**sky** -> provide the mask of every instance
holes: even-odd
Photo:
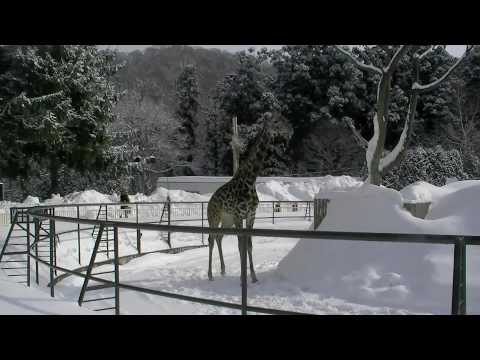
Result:
[[[251,47],[254,47],[258,49],[265,47],[272,49],[278,49],[283,45],[191,45],[194,46],[198,46],[206,48],[216,48],[224,50],[231,52],[237,52],[235,51],[245,50]],[[129,52],[135,50],[142,50],[153,45],[105,45],[101,47],[106,47],[122,51]],[[461,56],[465,48],[465,45],[448,45],[447,49],[452,55],[457,56]]]

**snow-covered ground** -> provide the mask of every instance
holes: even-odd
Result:
[[[312,291],[374,306],[396,306],[411,310],[446,314],[450,313],[453,263],[453,245],[410,244],[327,240],[319,241],[301,240],[279,264],[277,272],[296,284]],[[369,185],[349,191],[322,193],[318,197],[331,199],[327,215],[317,231],[326,231],[466,235],[480,235],[480,224],[477,217],[480,200],[480,180],[449,183],[441,188],[422,182],[411,185],[400,192],[390,189]],[[476,246],[467,246],[467,313],[480,313],[480,249]],[[402,207],[404,201],[428,201],[432,203],[430,211],[425,220],[414,217]]]
[[[38,288],[33,285],[29,288],[23,285],[14,283],[6,277],[4,273],[0,271],[0,315],[9,315],[13,314],[18,315],[90,315],[95,314],[90,310],[76,306],[70,299],[64,299],[60,297],[51,298],[49,294],[43,288]]]
[[[317,314],[379,314],[450,313],[452,270],[452,246],[438,245],[403,244],[318,240],[278,239],[258,237],[253,240],[253,256],[259,282],[255,284],[249,283],[248,294],[249,304]],[[328,214],[319,230],[453,234],[479,234],[480,228],[475,218],[480,198],[480,181],[455,182],[439,188],[425,183],[416,183],[398,192],[385,188],[365,187],[356,179],[345,177],[330,177],[322,183],[283,184],[276,181],[261,185],[260,198],[282,200],[306,199],[318,192],[333,199],[329,206]],[[207,276],[208,248],[201,248],[174,255],[158,253],[142,256],[120,266],[120,281],[126,284],[231,302],[240,302],[240,263],[236,236],[226,236],[222,242],[228,275],[221,277],[219,269],[218,250],[214,251],[214,282],[209,282]],[[198,304],[129,291],[121,290],[121,314],[239,314],[236,310]],[[467,255],[468,313],[480,313],[480,251],[469,245]],[[70,268],[79,268],[77,235],[63,235],[57,252],[58,264]],[[82,283],[82,278],[68,277],[56,285],[56,296],[75,307]],[[255,228],[295,229],[304,230],[312,228],[312,223],[302,217],[295,219],[267,220],[257,220]],[[116,197],[88,191],[50,199],[55,203],[117,201]],[[418,201],[432,201],[432,208],[426,220],[414,218],[400,206],[404,200],[411,202]],[[136,231],[120,230],[120,255],[136,254]],[[167,248],[158,232],[144,232],[142,239],[142,251],[153,251]],[[201,234],[176,234],[172,235],[173,247],[202,244]],[[93,246],[91,231],[83,231],[81,238],[81,266],[87,265]],[[173,201],[205,201],[210,197],[173,190],[169,194]],[[132,201],[163,201],[168,191],[160,188],[149,197],[139,194],[131,197]],[[34,290],[49,296],[48,269],[41,268],[40,286]],[[111,296],[111,289],[96,291],[95,297]],[[7,226],[0,226],[0,243],[5,239]],[[102,308],[102,304],[84,303],[86,309]],[[57,231],[69,229],[73,224],[57,224]],[[99,272],[111,270],[111,264],[97,268]],[[11,290],[0,282],[1,294]],[[201,225],[189,221],[187,225]]]

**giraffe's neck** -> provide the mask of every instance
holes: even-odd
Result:
[[[240,166],[240,167],[237,172],[233,178],[233,180],[245,183],[250,186],[252,186],[255,184],[258,174],[254,172],[253,168],[247,164],[243,165],[245,166]]]

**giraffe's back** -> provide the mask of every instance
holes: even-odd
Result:
[[[242,182],[230,181],[218,189],[212,196],[209,202],[207,211],[209,219],[212,218],[221,218],[224,213],[230,216],[239,216],[243,219],[256,210],[259,201],[255,186],[256,185],[250,186]]]

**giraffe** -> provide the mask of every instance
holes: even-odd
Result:
[[[271,136],[267,128],[267,122],[264,121],[263,126],[248,147],[237,171],[231,180],[219,188],[212,196],[208,204],[207,212],[209,227],[214,228],[230,228],[234,226],[238,229],[243,229],[243,220],[246,220],[246,229],[252,229],[254,224],[256,211],[259,201],[255,185],[257,176],[263,168],[267,154],[268,146],[271,140]],[[222,249],[222,241],[223,235],[214,235],[210,234],[208,239],[209,247],[209,261],[208,274],[209,280],[213,281],[212,270],[212,255],[215,241],[217,242],[221,265],[221,274],[225,276],[225,266]],[[247,243],[247,249],[250,266],[250,272],[253,284],[258,281],[254,269],[252,257],[252,241],[251,236],[247,236],[245,240]],[[241,261],[247,255],[243,253],[242,238],[239,234],[238,239],[238,243]]]

